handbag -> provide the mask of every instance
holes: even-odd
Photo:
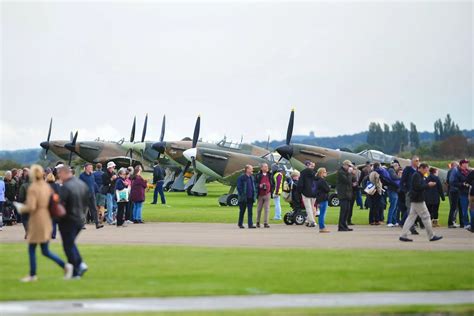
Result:
[[[129,198],[129,192],[128,188],[125,188],[121,190],[116,190],[116,194],[117,202],[128,202]]]
[[[367,181],[367,184],[364,190],[365,191],[367,195],[373,195],[375,194],[377,190],[375,184],[371,183],[373,182]]]
[[[66,211],[64,207],[60,202],[60,199],[58,194],[56,193],[52,193],[49,202],[49,210],[51,217],[56,218],[61,218],[65,216],[66,215]]]

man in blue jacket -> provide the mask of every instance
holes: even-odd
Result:
[[[86,163],[84,166],[84,172],[80,174],[79,178],[87,185],[89,192],[88,204],[89,212],[93,219],[95,223],[97,229],[103,228],[103,225],[99,223],[95,195],[98,191],[98,187],[95,181],[95,177],[92,173],[93,169],[93,165],[90,163]]]
[[[469,226],[468,203],[469,186],[466,182],[467,177],[469,173],[469,160],[464,159],[459,162],[459,166],[451,172],[449,182],[450,186],[450,190],[453,196],[453,200],[456,201],[456,197],[459,201],[460,207],[460,222],[461,228]]]
[[[239,205],[240,210],[239,214],[238,227],[242,229],[244,228],[243,223],[244,215],[247,208],[248,214],[248,228],[252,229],[257,227],[253,225],[253,205],[256,199],[256,193],[255,180],[253,174],[253,167],[250,165],[246,165],[244,172],[237,180],[237,186]]]

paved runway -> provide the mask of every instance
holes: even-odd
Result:
[[[79,237],[79,244],[133,244],[178,245],[216,247],[303,248],[334,249],[396,249],[419,250],[474,250],[474,234],[462,229],[436,228],[435,233],[445,236],[443,240],[435,242],[429,242],[424,230],[419,229],[420,235],[413,237],[414,243],[403,243],[398,240],[401,229],[382,226],[353,226],[354,232],[337,232],[336,226],[328,226],[332,233],[324,234],[319,233],[317,229],[301,226],[273,225],[268,229],[239,229],[235,224],[195,223],[148,223],[144,224],[132,224],[125,228],[118,228],[114,226],[107,226],[97,231],[93,225],[87,225],[87,229],[82,232]],[[0,233],[0,243],[7,242],[24,242],[23,238],[24,234],[21,225],[6,227]]]
[[[368,307],[402,305],[434,305],[457,304],[474,304],[474,291],[441,291],[439,292],[395,292],[361,293],[308,294],[236,296],[190,297],[155,298],[138,298],[134,299],[126,298],[49,301],[45,302],[37,301],[25,301],[0,303],[0,314],[4,316],[9,315],[57,314],[133,312],[182,311],[237,310],[264,308],[290,308],[313,307],[356,307],[363,306]]]

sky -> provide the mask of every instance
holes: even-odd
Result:
[[[244,2],[112,2],[11,2],[1,1],[1,65],[0,150],[38,147],[46,139],[49,120],[54,117],[51,139],[68,139],[70,131],[79,131],[78,140],[129,138],[133,117],[137,115],[137,135],[141,135],[141,127],[145,114],[150,114],[146,140],[157,140],[160,134],[162,115],[168,116],[165,140],[176,140],[192,135],[197,114],[201,115],[201,137],[207,141],[216,141],[226,135],[228,139],[248,141],[285,138],[290,110],[295,107],[295,134],[307,134],[313,130],[316,136],[333,136],[365,131],[371,121],[391,124],[398,120],[415,123],[419,130],[433,130],[433,122],[449,113],[462,129],[474,129],[473,94],[473,6],[471,2],[398,2],[286,2],[282,1]]]

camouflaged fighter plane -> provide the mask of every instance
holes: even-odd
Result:
[[[294,110],[291,111],[287,132],[286,144],[276,148],[276,151],[284,158],[290,161],[291,165],[296,169],[300,171],[305,168],[304,161],[311,160],[316,164],[316,168],[325,167],[328,173],[327,180],[331,186],[335,186],[336,182],[336,172],[341,167],[344,160],[349,160],[355,164],[359,168],[363,167],[368,160],[370,163],[379,162],[384,165],[390,165],[394,160],[398,160],[402,168],[411,165],[410,160],[394,156],[387,155],[381,152],[373,150],[367,150],[360,153],[353,153],[310,145],[300,144],[291,144],[291,140],[293,131],[294,119]],[[330,195],[330,204],[336,207],[339,203],[336,194]],[[442,182],[446,179],[447,174],[447,170],[439,170],[439,175]]]
[[[50,140],[52,129],[52,124],[53,120],[51,117],[50,121],[48,133],[47,140],[40,143],[40,145],[44,150],[44,158],[46,159],[47,156],[49,151],[50,151],[55,155],[61,159],[63,160],[67,160],[69,159],[71,155],[70,151],[65,148],[64,145],[72,141],[73,138],[72,131],[70,136],[70,140]],[[71,159],[75,157],[75,155],[71,158]]]
[[[152,171],[153,160],[147,160],[144,156],[134,157],[132,148],[138,144],[134,142],[135,135],[136,119],[135,117],[133,124],[129,143],[123,139],[117,142],[108,142],[99,140],[91,141],[77,142],[78,131],[74,134],[73,140],[64,146],[72,153],[75,153],[84,160],[93,163],[100,163],[104,164],[110,161],[114,161],[118,167],[124,167],[141,165],[145,171]],[[142,134],[142,138],[140,143],[144,143],[147,127],[147,121],[148,115],[146,117]]]
[[[225,138],[216,144],[203,142],[198,142],[200,130],[200,116],[197,117],[193,135],[193,139],[187,139],[179,141],[165,141],[161,140],[151,146],[159,153],[164,155],[177,164],[184,166],[183,170],[175,180],[171,189],[177,191],[186,191],[191,195],[203,196],[207,194],[207,189],[205,185],[207,182],[216,180],[212,177],[196,170],[194,176],[184,185],[184,176],[191,166],[193,166],[192,159],[188,160],[184,155],[185,151],[192,148],[205,148],[227,152],[239,153],[261,157],[269,153],[268,149],[263,148],[249,144],[239,144],[228,142]]]

